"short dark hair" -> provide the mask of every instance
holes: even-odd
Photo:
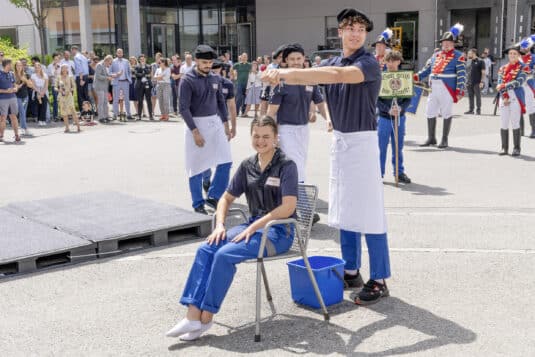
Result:
[[[267,126],[271,127],[276,137],[277,134],[278,136],[278,128],[277,123],[273,117],[267,115],[263,115],[265,116],[254,118],[251,122],[250,132],[252,133],[254,126],[263,127]]]
[[[37,56],[33,56],[32,58],[31,56],[31,61],[35,62],[39,62],[40,63],[41,61],[39,57]]]
[[[398,61],[402,62],[403,60],[402,54],[398,51],[396,50],[392,50],[386,54],[384,60],[386,61],[384,62],[393,61]]]
[[[12,61],[12,60],[8,58],[4,59],[2,61],[2,66],[5,67],[13,62]]]

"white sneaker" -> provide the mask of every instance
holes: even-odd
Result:
[[[197,339],[203,334],[210,329],[213,325],[213,321],[210,322],[206,324],[201,324],[201,329],[197,331],[187,333],[180,336],[180,340],[185,341],[192,341]]]
[[[173,328],[169,330],[166,334],[167,337],[176,337],[192,332],[198,331],[200,330],[202,325],[200,321],[191,321],[186,318],[184,318],[176,324]]]

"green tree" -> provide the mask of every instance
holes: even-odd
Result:
[[[46,28],[46,21],[48,14],[49,8],[60,6],[60,0],[8,0],[18,8],[22,8],[28,11],[31,16],[35,26],[38,30],[41,46],[41,55],[44,57],[47,53]]]

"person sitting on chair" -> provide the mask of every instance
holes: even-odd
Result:
[[[264,116],[251,122],[251,138],[256,154],[243,161],[237,170],[227,190],[219,201],[216,212],[216,225],[214,230],[198,249],[181,298],[180,303],[188,307],[186,317],[176,324],[166,335],[188,341],[197,339],[211,327],[213,315],[219,312],[225,296],[232,282],[236,269],[236,264],[257,257],[264,228],[268,222],[278,219],[295,218],[298,192],[298,174],[296,164],[287,158],[277,146],[277,123],[272,117]],[[267,240],[264,256],[271,256],[287,252],[292,246],[295,232],[293,226],[285,225],[273,225],[267,234]],[[245,192],[251,218],[248,222],[232,228],[227,231],[224,224],[229,208],[233,201]]]

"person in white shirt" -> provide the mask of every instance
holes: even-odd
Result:
[[[70,65],[69,66],[69,75],[73,76],[74,74],[75,69],[75,65],[74,61],[70,59],[70,57],[71,55],[69,51],[64,51],[63,58],[60,62],[60,66],[64,64]]]
[[[261,75],[259,69],[258,62],[253,61],[251,66],[251,70],[249,74],[246,90],[246,97],[245,101],[246,107],[245,113],[249,112],[251,105],[255,105],[255,118],[258,111],[261,99],[260,98],[262,91],[262,86]]]
[[[61,67],[60,64],[60,60],[61,58],[59,53],[54,53],[53,58],[53,62],[48,65],[47,70],[47,74],[49,78],[50,85],[52,89],[53,103],[53,116],[54,120],[58,120],[58,92],[54,88],[55,83],[55,79],[59,76]]]
[[[191,54],[187,54],[185,57],[185,62],[181,64],[180,73],[182,77],[186,74],[190,72],[193,68],[195,66],[195,62],[193,61],[192,56]]]
[[[42,64],[36,61],[34,68],[35,72],[31,77],[32,82],[34,90],[33,94],[35,99],[37,102],[37,110],[38,126],[46,126],[46,112],[48,109],[48,77],[44,71]]]

